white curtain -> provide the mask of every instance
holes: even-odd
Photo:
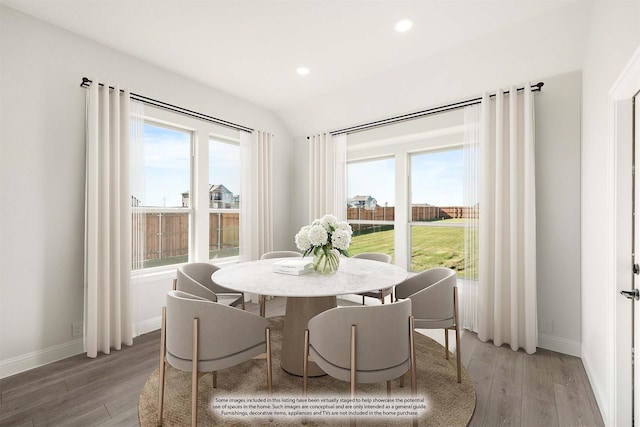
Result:
[[[347,134],[332,135],[328,133],[324,133],[310,137],[309,174],[309,222],[326,214],[333,214],[341,221],[346,220],[346,182]]]
[[[130,283],[131,275],[131,204],[129,160],[130,122],[130,95],[127,89],[122,95],[117,85],[111,92],[107,81],[102,88],[98,85],[99,79],[94,79],[87,93],[86,189],[85,222],[85,342],[88,357],[96,357],[99,351],[108,354],[111,348],[120,349],[122,344],[133,345]]]
[[[252,229],[254,221],[253,177],[255,167],[254,163],[253,137],[251,133],[240,131],[240,138],[240,231],[240,242],[239,258],[241,262],[248,261],[255,259],[253,252],[253,234]]]
[[[464,270],[464,277],[458,279],[459,311],[460,327],[477,332],[478,269],[478,212],[478,186],[480,131],[480,105],[471,105],[464,108],[464,136],[463,159],[464,163],[463,190],[463,205],[467,211],[464,215],[465,219],[464,240],[465,247]]]
[[[478,303],[478,337],[483,341],[492,340],[497,347],[507,342],[514,351],[522,347],[529,355],[536,351],[537,339],[536,246],[535,183],[534,106],[530,85],[528,83],[520,94],[515,87],[510,88],[508,98],[499,90],[493,100],[486,93],[482,100],[481,123],[480,184],[481,193],[480,206],[480,275]]]
[[[272,143],[273,135],[262,131],[255,131],[256,162],[254,186],[257,192],[256,197],[257,202],[255,219],[256,219],[254,231],[255,240],[253,245],[254,253],[254,259],[259,259],[262,254],[273,250],[273,229],[272,206]]]
[[[272,147],[273,135],[263,131],[256,131],[252,134],[247,132],[240,132],[241,171],[240,234],[240,261],[258,260],[262,254],[273,250],[273,233],[272,200],[273,196]],[[247,293],[245,299],[258,303],[258,295]]]

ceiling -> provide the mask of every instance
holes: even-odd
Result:
[[[428,56],[547,13],[578,0],[532,1],[517,0],[503,1],[393,1],[287,1],[103,0],[0,0],[5,5],[171,71],[277,112],[294,109],[316,97],[349,85],[361,79],[377,75]],[[408,33],[396,33],[392,27],[400,18],[410,18],[415,24]],[[304,77],[295,73],[299,66],[307,66],[311,72]]]

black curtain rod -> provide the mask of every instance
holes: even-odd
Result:
[[[329,132],[329,134],[334,135],[345,133],[352,133],[366,130],[381,126],[418,118],[437,113],[456,109],[471,105],[478,104],[482,101],[482,97],[479,97],[432,108],[416,112],[379,120],[359,125],[349,127]],[[542,81],[536,84],[531,86],[533,92],[540,91],[544,84]],[[524,89],[524,87],[518,88],[516,89],[519,91]],[[495,97],[497,94],[491,94],[490,97]],[[502,94],[509,94],[508,90]]]
[[[131,99],[139,101],[145,104],[150,105],[170,111],[176,112],[185,115],[210,122],[222,125],[247,132],[253,132],[254,129],[227,121],[210,116],[160,101],[137,94],[133,93],[130,93]],[[87,88],[93,82],[88,78],[83,76],[81,87]],[[113,89],[115,88],[109,85],[109,89]],[[99,83],[99,85],[104,87],[103,83]]]

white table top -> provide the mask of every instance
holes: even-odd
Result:
[[[407,278],[408,274],[406,270],[398,266],[377,261],[355,258],[341,257],[338,271],[333,275],[324,276],[313,272],[298,276],[273,272],[272,264],[284,258],[279,258],[239,263],[221,268],[212,275],[212,279],[220,285],[233,290],[272,296],[303,297],[310,297],[333,296],[358,293],[388,288],[401,282]]]

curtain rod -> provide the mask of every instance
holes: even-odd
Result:
[[[471,105],[478,104],[482,101],[482,97],[478,97],[428,109],[375,121],[359,125],[349,127],[329,132],[330,135],[335,135],[343,133],[352,133],[366,130],[377,127],[422,117],[436,113],[443,112],[460,108]],[[541,91],[541,89],[544,84],[542,81],[536,84],[531,86],[532,92]],[[517,88],[517,91],[523,90],[524,86],[520,88]],[[491,94],[490,97],[495,97],[497,94]],[[502,94],[509,94],[508,90]]]
[[[145,104],[150,105],[170,111],[176,112],[185,115],[206,121],[222,125],[251,133],[254,129],[227,121],[210,116],[170,104],[134,93],[130,93],[131,99],[139,101]],[[81,87],[87,88],[93,82],[88,78],[83,76],[82,80]],[[109,85],[109,89],[113,89],[115,88]],[[99,85],[104,87],[103,83],[99,83]]]

